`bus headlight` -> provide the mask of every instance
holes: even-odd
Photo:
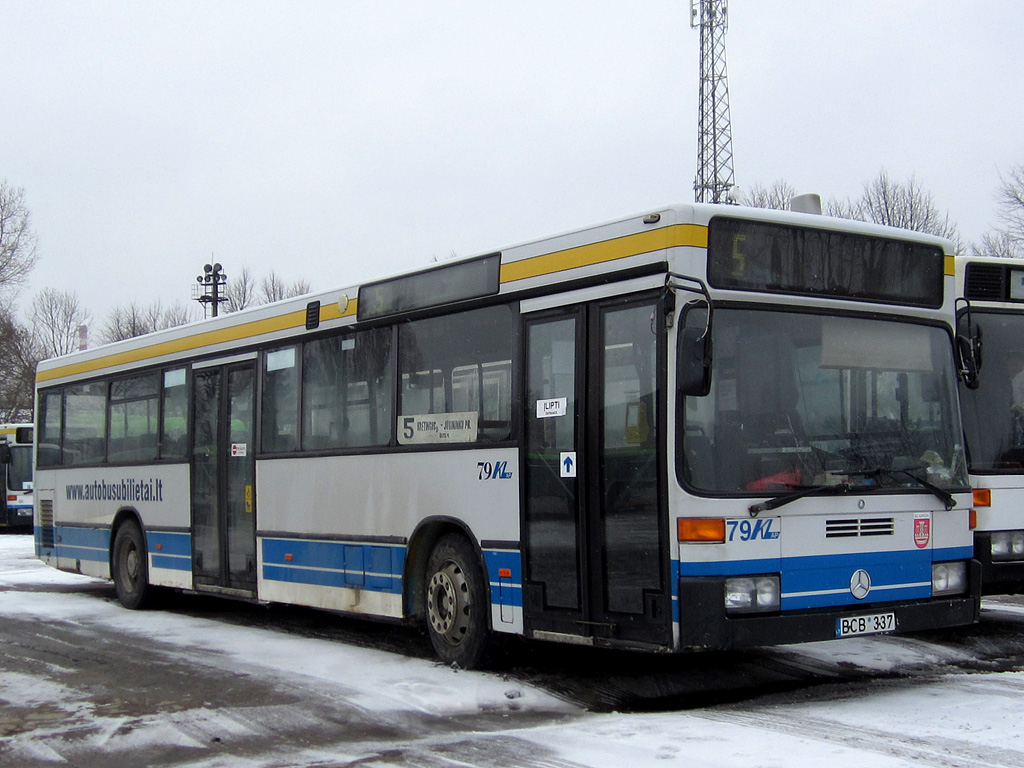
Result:
[[[780,603],[780,581],[778,575],[762,575],[758,576],[738,577],[726,579],[725,586],[725,606],[727,613],[743,613],[775,611],[779,609]]]
[[[1019,560],[1024,559],[1024,531],[999,531],[991,533],[991,556],[993,561]]]
[[[932,595],[936,596],[965,593],[967,589],[967,564],[963,561],[935,563],[932,566]]]

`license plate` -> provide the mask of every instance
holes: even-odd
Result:
[[[836,638],[882,633],[896,631],[896,620],[894,612],[885,613],[862,616],[848,617],[837,619],[836,626]]]
[[[20,510],[17,512],[18,516],[31,516],[32,514],[32,510]]]

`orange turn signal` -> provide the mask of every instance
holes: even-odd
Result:
[[[972,508],[969,511],[969,529],[974,531],[977,527],[977,510]]]
[[[991,506],[991,489],[987,488],[976,488],[972,490],[973,496],[973,505],[985,507]]]
[[[683,542],[725,542],[725,518],[678,518],[677,523],[678,541]]]

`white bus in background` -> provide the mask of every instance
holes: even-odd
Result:
[[[953,351],[953,264],[949,242],[920,234],[818,216],[726,206],[679,205],[357,286],[285,301],[42,362],[37,371],[37,553],[55,567],[113,579],[123,604],[139,608],[159,586],[423,623],[441,659],[467,667],[483,663],[497,635],[646,651],[722,649],[964,625],[977,620],[980,605]]]
[[[0,516],[0,529],[30,532],[33,524],[33,425],[29,423],[0,425],[0,460],[3,472],[3,504]]]
[[[969,469],[977,518],[975,555],[982,565],[984,594],[1013,593],[1024,591],[1024,263],[1011,259],[976,257],[957,257],[957,295],[963,299],[960,305],[959,326],[962,336],[980,335],[981,353],[977,374],[962,385],[961,400],[969,459]]]

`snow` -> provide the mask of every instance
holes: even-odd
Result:
[[[826,764],[855,767],[1024,765],[1024,742],[1018,724],[1024,716],[1024,672],[968,674],[953,666],[948,674],[893,679],[883,673],[898,669],[940,667],[960,661],[968,652],[908,638],[862,638],[778,649],[779,657],[812,668],[838,664],[882,673],[856,685],[830,684],[738,703],[659,714],[590,713],[547,692],[499,674],[459,671],[425,660],[313,638],[171,613],[126,611],[112,601],[74,591],[95,581],[48,568],[32,556],[30,536],[0,536],[0,616],[29,616],[70,625],[102,626],[134,643],[160,644],[188,657],[226,658],[245,674],[309,687],[385,721],[410,723],[407,749],[429,749],[413,733],[417,716],[452,718],[460,749],[470,744],[488,758],[476,763],[471,755],[445,761],[421,763],[435,765],[527,765],[553,768],[647,766],[775,768]],[[168,713],[164,718],[125,729],[123,719],[105,717],[93,709],[81,692],[26,672],[0,670],[0,702],[92,719],[92,746],[117,753],[142,748],[179,749],[196,753],[191,762],[174,763],[195,767],[339,766],[356,761],[374,766],[422,764],[383,757],[367,759],[366,744],[308,748],[283,755],[209,757],[201,754],[203,732],[244,736],[247,725],[240,717],[210,709],[197,713]],[[29,763],[56,764],[63,760],[46,740],[0,736],[0,747]],[[467,716],[514,712],[504,729],[464,730]],[[994,608],[1010,620],[1024,621],[1011,605]],[[184,717],[192,717],[191,737],[174,726]],[[276,717],[303,717],[282,706]]]

